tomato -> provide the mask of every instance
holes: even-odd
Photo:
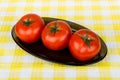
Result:
[[[72,35],[72,36],[69,42],[69,49],[70,51],[73,56],[74,57],[79,60],[82,61],[86,61],[91,59],[96,56],[99,52],[101,48],[101,45],[100,40],[98,36],[98,35],[91,31],[87,29],[81,29],[77,31]]]
[[[33,14],[32,13],[24,15],[16,24],[15,27],[15,32],[18,38],[22,40],[24,42],[28,43],[32,43],[36,41],[40,38],[42,31],[44,27],[44,22],[42,18],[36,14]]]
[[[42,41],[45,46],[49,49],[54,50],[60,50],[65,48],[66,47],[67,47],[69,40],[72,34],[72,31],[69,25],[69,23],[68,25],[65,21],[59,20],[55,21],[53,21],[47,24],[44,29],[42,33]]]

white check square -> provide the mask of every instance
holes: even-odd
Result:
[[[97,69],[89,69],[88,72],[88,77],[93,78],[99,78],[100,74],[99,75],[99,70]]]
[[[73,70],[69,69],[66,69],[68,70],[65,70],[65,77],[69,78],[73,78],[76,77],[76,70],[71,69]]]

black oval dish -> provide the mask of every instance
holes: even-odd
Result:
[[[101,45],[101,49],[97,56],[96,56],[92,59],[88,61],[81,61],[77,60],[73,57],[72,56],[70,53],[68,48],[62,49],[64,50],[57,51],[53,51],[48,49],[43,45],[41,40],[38,41],[34,43],[30,44],[22,42],[16,35],[14,30],[14,26],[11,32],[13,38],[16,43],[23,49],[29,53],[40,58],[50,61],[69,65],[74,65],[78,66],[90,64],[95,63],[100,61],[105,57],[107,53],[107,49],[106,45],[102,39],[100,37]],[[74,32],[79,29],[86,29],[86,28],[78,24],[65,20],[62,21],[66,21],[71,27],[73,31]],[[45,22],[45,24],[46,24],[52,21],[57,20],[63,20],[61,19],[51,18],[47,17],[43,17],[43,18]]]

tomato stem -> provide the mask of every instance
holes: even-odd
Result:
[[[92,40],[96,40],[94,38],[90,38],[88,35],[88,31],[86,31],[86,35],[85,36],[80,34],[78,34],[79,38],[80,36],[88,46],[90,49],[90,43]]]
[[[61,31],[57,28],[60,27],[56,24],[56,20],[54,23],[54,26],[52,27],[50,27],[50,32],[54,33],[55,36],[56,32]]]
[[[36,21],[30,20],[29,16],[26,21],[25,19],[24,22],[22,19],[22,22],[24,25],[29,26],[34,22]]]

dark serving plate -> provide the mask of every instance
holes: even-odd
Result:
[[[102,60],[106,55],[107,53],[107,49],[106,45],[102,39],[100,37],[101,45],[101,49],[98,54],[98,55],[91,59],[92,60],[86,61],[81,61],[77,60],[73,57],[72,56],[70,53],[69,49],[67,48],[64,49],[59,51],[55,51],[47,49],[43,44],[41,40],[38,40],[37,42],[29,44],[27,43],[22,42],[16,35],[14,30],[14,26],[11,32],[11,34],[15,42],[24,50],[33,55],[46,60],[59,63],[70,65],[74,65],[77,66],[86,65],[98,62]],[[80,29],[88,29],[86,28],[85,27],[75,23],[65,20],[62,21],[65,21],[71,26],[73,33],[77,30]],[[52,21],[57,20],[63,20],[61,19],[53,18],[45,17],[41,17],[44,19],[45,23],[46,24]]]

